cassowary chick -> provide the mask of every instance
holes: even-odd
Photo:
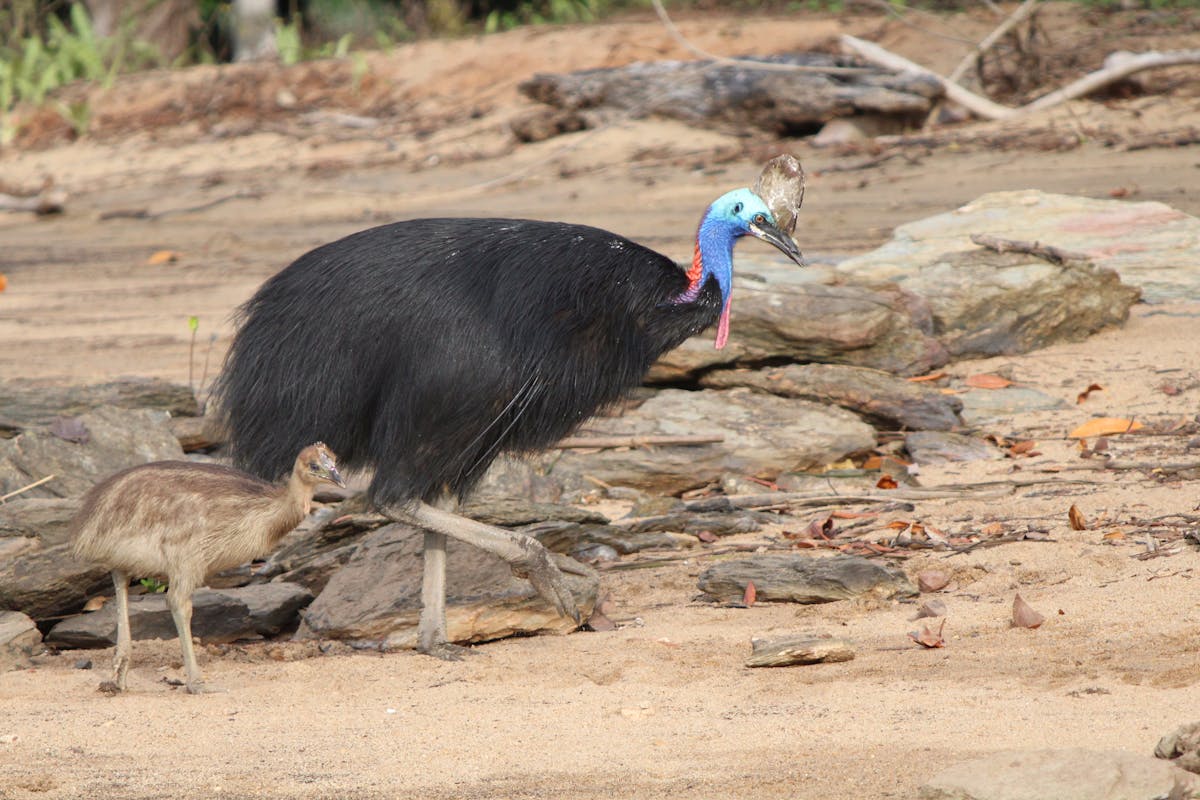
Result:
[[[193,648],[191,633],[192,595],[211,574],[264,556],[308,514],[316,486],[323,481],[344,487],[333,453],[321,442],[302,449],[286,484],[279,487],[227,466],[162,460],[117,472],[90,490],[70,527],[74,553],[81,559],[99,563],[112,570],[118,622],[113,685],[102,684],[102,689],[124,691],[130,661],[131,639],[128,612],[128,586],[131,576],[167,578],[168,602],[180,640],[189,693],[206,691]]]

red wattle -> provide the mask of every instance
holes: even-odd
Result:
[[[722,349],[728,340],[731,301],[727,300],[724,305],[718,321],[718,328],[715,343],[715,349]]]

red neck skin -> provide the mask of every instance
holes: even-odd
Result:
[[[679,295],[675,302],[684,303],[694,302],[698,297],[702,286],[703,264],[699,241],[697,240],[694,251],[693,262],[686,274],[688,279],[688,285],[685,291]]]

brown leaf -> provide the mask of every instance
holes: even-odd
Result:
[[[894,489],[898,488],[898,483],[890,474],[883,474],[876,483],[876,488],[881,489]]]
[[[913,620],[945,616],[947,612],[947,608],[945,602],[936,598],[925,601],[920,605],[916,614],[909,619]]]
[[[176,261],[180,258],[180,253],[170,250],[159,250],[150,255],[147,259],[146,264],[152,266],[160,265]]]
[[[929,593],[938,591],[945,587],[950,582],[950,577],[943,571],[930,569],[920,572],[917,576],[917,583],[919,590],[923,593]]]
[[[1160,385],[1159,390],[1164,394],[1170,396],[1174,396],[1182,393],[1180,387],[1172,383],[1165,382]],[[0,274],[0,291],[3,291],[3,286],[2,282],[3,276]]]
[[[1088,530],[1087,520],[1079,510],[1075,504],[1072,504],[1068,511],[1069,522],[1072,529],[1078,531]]]
[[[1082,438],[1120,434],[1140,429],[1144,426],[1135,420],[1107,417],[1100,417],[1092,419],[1078,427],[1069,434],[1069,438]]]
[[[1109,197],[1117,199],[1126,197],[1131,194],[1131,190],[1127,187],[1123,186],[1119,186],[1108,191]]]
[[[1014,443],[1009,449],[1009,452],[1014,455],[1028,454],[1036,447],[1037,442],[1033,440],[1025,440]]]
[[[1090,394],[1094,391],[1104,391],[1104,387],[1096,383],[1092,383],[1082,392],[1077,395],[1077,404],[1080,404],[1087,400]]]
[[[1117,542],[1122,541],[1126,538],[1124,532],[1120,530],[1112,530],[1102,535],[1102,540],[1108,542]]]
[[[594,631],[599,632],[604,632],[616,630],[617,626],[612,620],[596,609],[588,619],[586,624]]]
[[[1002,535],[1004,532],[1004,525],[996,520],[983,526],[980,531],[983,535],[992,536]]]
[[[1037,612],[1025,602],[1018,592],[1015,596],[1013,604],[1012,626],[1033,629],[1038,628],[1044,621],[1044,616]]]
[[[718,536],[710,531],[700,531],[697,535],[697,537],[701,542],[710,543],[718,541]]]
[[[945,643],[942,634],[945,624],[944,618],[936,633],[931,630],[927,625],[923,625],[920,631],[909,632],[908,635],[914,642],[928,648],[943,648]]]
[[[748,581],[744,592],[743,603],[748,607],[754,605],[757,593],[753,581]]]
[[[907,529],[911,524],[910,522],[902,520],[893,520],[884,527],[896,530],[900,531]]]
[[[4,292],[7,287],[7,279],[4,273],[0,273],[0,293]]]
[[[966,377],[965,381],[966,385],[973,388],[988,389],[998,389],[1005,388],[1012,385],[1012,381],[995,374],[977,374]]]
[[[865,459],[861,468],[865,470],[878,470],[881,468],[883,461],[882,457],[877,455],[873,455]]]
[[[101,609],[110,598],[103,596],[92,596],[85,604],[82,609],[83,612],[92,612]]]
[[[906,380],[910,382],[924,382],[940,380],[946,377],[946,373],[943,371],[938,371],[938,372],[927,374],[926,375],[909,377]]]

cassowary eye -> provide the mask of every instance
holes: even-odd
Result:
[[[732,211],[734,215],[738,215],[742,212],[743,208],[743,204],[739,202],[733,206]]]
[[[762,225],[766,223],[766,217],[761,213],[757,213],[753,219],[753,222],[758,225]]]

